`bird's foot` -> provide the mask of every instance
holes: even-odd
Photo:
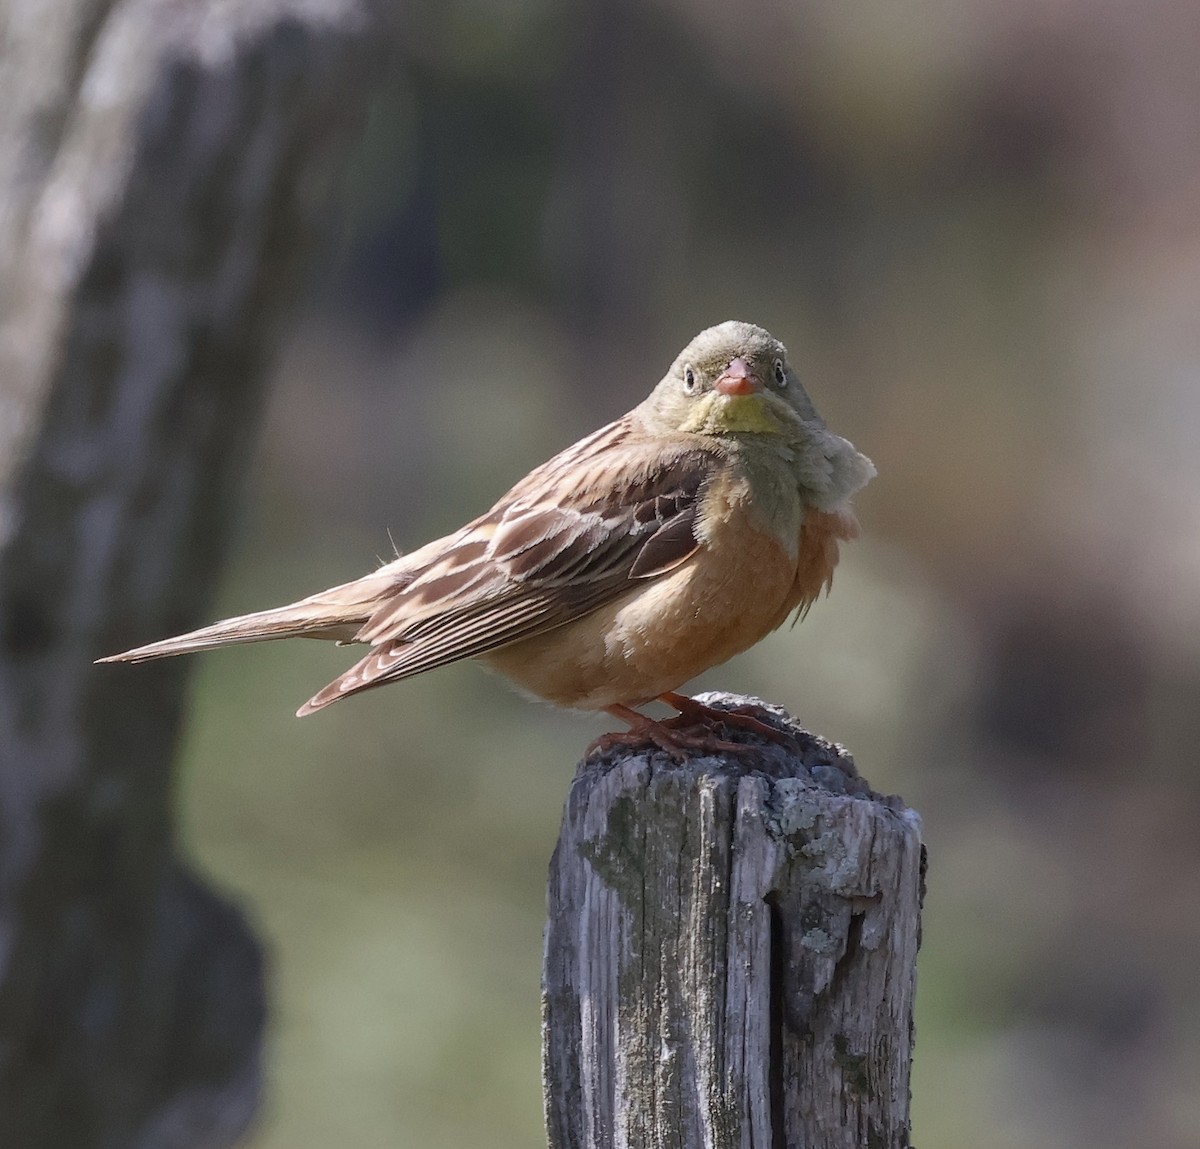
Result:
[[[724,709],[707,706],[688,696],[674,692],[668,692],[660,696],[660,700],[680,712],[676,717],[664,720],[663,725],[671,729],[705,727],[709,729],[722,726],[752,732],[769,741],[782,746],[790,752],[797,755],[802,754],[802,749],[793,735],[756,717],[752,706]]]
[[[675,761],[683,761],[692,756],[728,754],[742,755],[755,752],[757,748],[750,743],[734,742],[718,736],[720,725],[753,731],[798,753],[799,745],[784,733],[750,715],[707,707],[683,695],[664,695],[662,700],[681,712],[676,717],[663,720],[652,719],[628,707],[618,705],[607,708],[608,712],[629,724],[628,730],[602,734],[588,746],[585,757],[620,746],[636,749],[652,746],[667,752]]]
[[[664,751],[675,761],[682,762],[693,756],[720,754],[742,754],[754,748],[745,743],[736,743],[718,738],[710,731],[700,734],[693,734],[681,729],[671,728],[664,724],[651,719],[645,719],[626,730],[602,734],[586,747],[585,758],[597,752],[605,752],[619,746],[637,750],[653,747]]]

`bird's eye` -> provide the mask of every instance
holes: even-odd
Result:
[[[684,390],[689,394],[695,391],[696,387],[696,376],[693,369],[690,365],[685,367],[683,376]]]
[[[777,385],[781,388],[787,387],[787,377],[782,359],[776,359],[773,366],[774,378]]]

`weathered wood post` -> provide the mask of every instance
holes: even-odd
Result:
[[[585,762],[572,785],[551,869],[543,983],[543,1047],[546,1114],[550,1149],[908,1149],[909,1081],[923,860],[919,818],[898,800],[874,794],[842,750],[806,733],[774,707],[760,717],[794,734],[802,754],[766,743],[754,754],[673,761],[659,752],[614,751]],[[710,705],[743,705],[753,700],[708,694]]]

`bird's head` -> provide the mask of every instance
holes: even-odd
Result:
[[[634,413],[651,434],[693,434],[709,436],[740,452],[760,457],[764,448],[769,456],[786,459],[808,501],[819,509],[836,510],[875,474],[875,467],[851,443],[828,430],[791,367],[785,346],[763,329],[749,323],[728,321],[702,331],[687,345],[646,401]]]
[[[728,321],[700,332],[684,349],[643,406],[648,421],[656,430],[689,432],[723,437],[762,434],[783,434],[789,438],[807,427],[825,427],[788,361],[786,347],[765,330],[749,323]]]

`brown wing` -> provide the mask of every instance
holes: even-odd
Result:
[[[394,596],[379,607],[354,638],[377,648],[318,694],[298,712],[304,715],[356,692],[532,637],[574,620],[627,591],[634,580],[654,578],[680,565],[699,549],[694,527],[704,484],[722,462],[716,451],[687,444],[665,452],[662,443],[639,440],[623,420],[584,440],[530,474],[488,513],[450,537],[434,559]]]

